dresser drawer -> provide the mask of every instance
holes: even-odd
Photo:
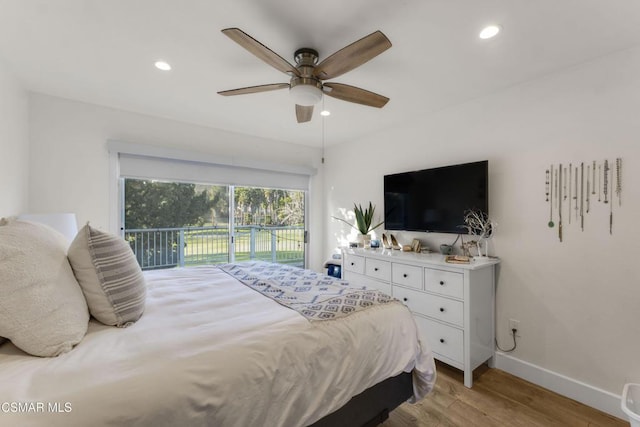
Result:
[[[425,290],[438,293],[444,295],[453,297],[463,299],[464,295],[463,286],[463,273],[453,272],[429,268],[425,268]]]
[[[365,262],[365,275],[381,280],[387,281],[387,282],[391,280],[391,263],[387,261],[377,260],[378,259],[367,258]]]
[[[399,285],[406,286],[417,289],[422,289],[422,268],[420,267],[397,263],[392,263],[392,282]]]
[[[350,255],[346,255],[344,261],[345,261],[343,267],[344,270],[350,271],[361,274],[364,274],[365,270],[365,258],[360,256]]]
[[[346,271],[344,279],[349,282],[350,285],[356,286],[366,286],[367,288],[376,289],[390,296],[392,295],[392,289],[390,283],[377,280],[364,275],[352,272]]]
[[[393,286],[393,296],[401,301],[410,308],[412,312],[431,317],[435,319],[463,327],[464,312],[463,311],[464,306],[463,302],[450,299],[418,291],[402,288],[398,286]]]
[[[436,353],[453,360],[461,364],[464,363],[463,331],[454,327],[441,324],[415,315],[415,319],[422,334],[426,337],[428,344],[435,354]]]

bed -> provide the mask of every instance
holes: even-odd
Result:
[[[137,425],[144,426],[324,426],[376,424],[389,411],[406,399],[417,402],[430,392],[435,382],[434,362],[429,349],[419,340],[415,324],[407,308],[399,302],[391,299],[381,304],[370,304],[341,316],[323,315],[321,310],[304,315],[294,307],[295,302],[279,300],[269,293],[278,283],[274,275],[258,282],[264,289],[245,283],[237,272],[273,268],[267,263],[245,263],[236,265],[183,268],[145,272],[146,300],[144,315],[125,329],[106,325],[91,318],[86,335],[72,350],[54,357],[36,357],[26,354],[10,342],[0,345],[0,425],[67,426]],[[350,292],[352,288],[334,279],[305,270],[295,269],[306,283],[316,286],[328,280]]]

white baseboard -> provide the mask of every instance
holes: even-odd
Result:
[[[621,396],[609,392],[535,365],[521,360],[501,352],[497,351],[495,355],[495,367],[518,377],[599,410],[627,421],[627,416],[622,412],[621,405]]]

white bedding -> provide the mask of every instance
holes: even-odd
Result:
[[[420,399],[431,390],[436,377],[432,354],[418,341],[416,328],[408,309],[397,301],[356,313],[342,319],[311,323],[299,314],[256,292],[212,266],[145,272],[149,288],[145,313],[132,327],[121,329],[91,321],[88,333],[74,350],[55,358],[40,358],[27,355],[9,343],[0,346],[0,426],[101,426],[105,425],[202,426],[302,426],[310,424],[344,405],[350,398],[384,379],[414,368],[414,399]]]

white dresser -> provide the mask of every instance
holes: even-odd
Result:
[[[421,254],[383,249],[344,249],[343,254],[343,278],[352,282],[376,288],[404,302],[411,310],[421,333],[434,353],[434,358],[464,371],[464,385],[472,387],[473,370],[486,361],[493,365],[495,334],[494,309],[495,299],[495,266],[500,261],[496,259],[474,260],[469,264],[456,264],[446,263],[442,254]]]

